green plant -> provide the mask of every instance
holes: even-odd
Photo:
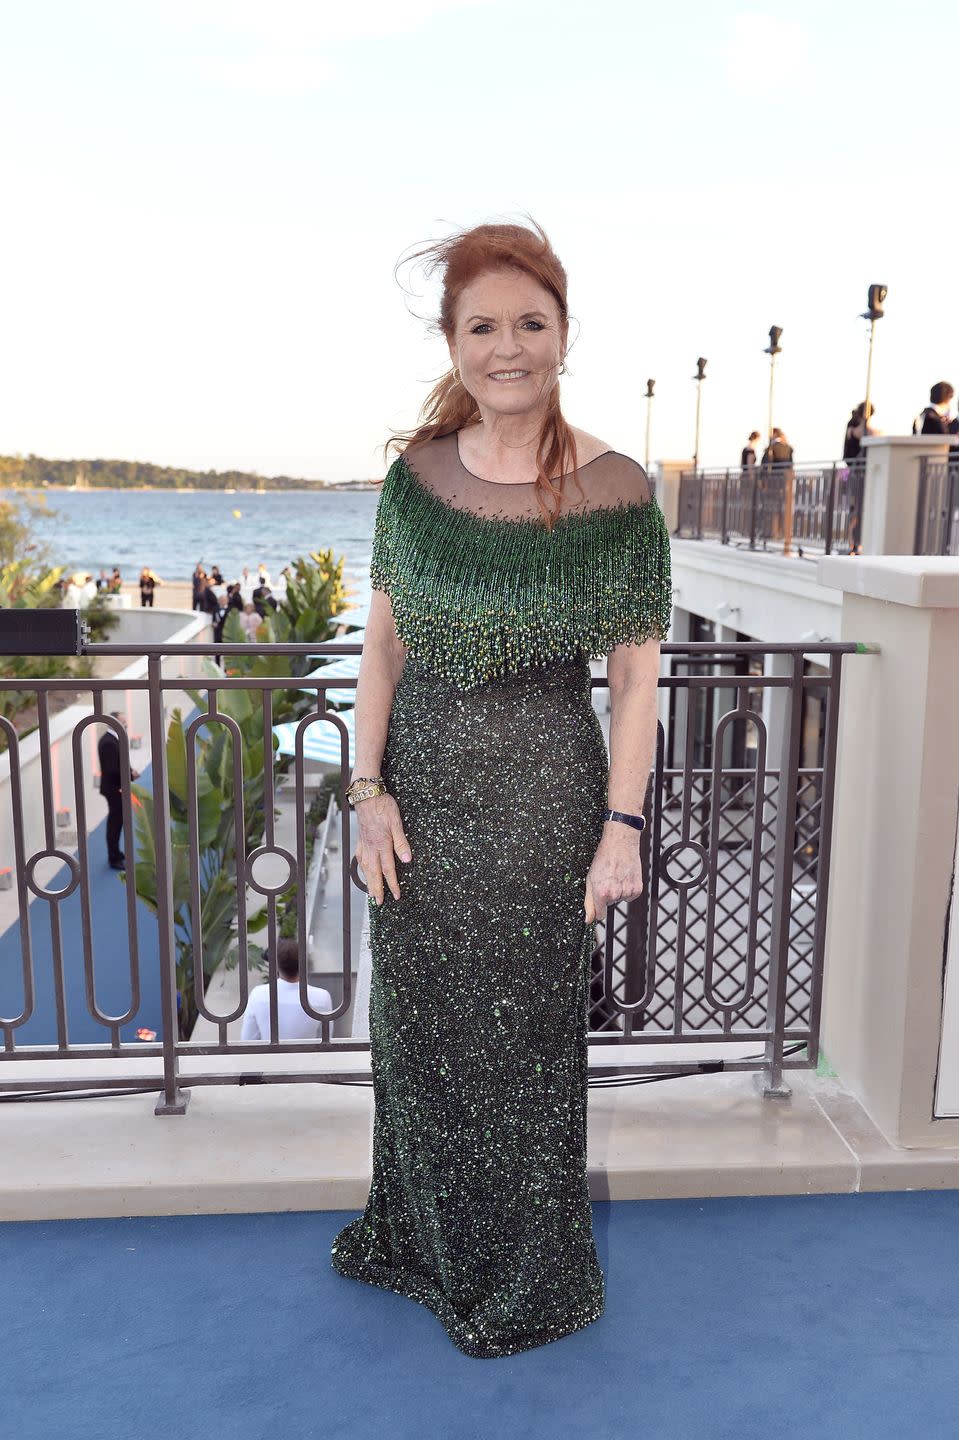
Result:
[[[290,639],[320,642],[332,638],[333,619],[348,604],[344,577],[344,559],[335,560],[332,548],[295,559],[287,572],[286,594],[277,613],[277,618],[285,615],[290,627]],[[301,666],[294,673],[305,674],[311,665],[310,657],[296,657]]]
[[[204,985],[221,963],[235,963],[235,924],[239,905],[248,903],[237,887],[237,838],[233,819],[239,797],[234,776],[233,741],[226,727],[213,720],[197,727],[193,738],[196,780],[195,842],[202,946],[197,945],[191,904],[187,740],[181,711],[173,712],[166,741],[169,800],[176,980],[180,996],[179,1036],[188,1039],[196,1020],[195,985],[198,958]],[[242,847],[246,856],[262,842],[264,830],[264,770],[267,745],[273,746],[273,736],[264,734],[264,710],[255,686],[256,679],[287,676],[295,682],[310,665],[309,657],[262,654],[252,643],[249,653],[230,657],[225,673],[250,679],[252,687],[217,690],[217,711],[233,720],[239,732],[243,818]],[[328,550],[295,562],[287,600],[262,625],[258,641],[295,640],[322,643],[329,635],[334,608],[343,605],[342,566]],[[156,822],[153,796],[143,786],[133,785],[136,843],[135,882],[138,895],[156,913]],[[295,720],[313,709],[314,697],[294,686],[273,690],[272,723]],[[239,643],[247,638],[232,610],[224,626],[223,641]],[[247,933],[257,933],[267,926],[266,907],[247,919]],[[210,658],[202,667],[211,679],[222,677],[225,671]],[[206,698],[199,689],[187,691],[200,713],[206,710]],[[262,961],[261,947],[250,945],[249,958],[254,965]],[[289,757],[274,757],[276,774],[289,766]],[[308,824],[308,840],[312,847],[315,824]]]
[[[233,769],[232,744],[224,725],[199,730],[194,739],[196,762],[196,792],[195,839],[202,948],[200,959],[204,985],[227,956],[232,943],[238,902],[246,898],[238,896],[235,807],[238,800]],[[179,1037],[189,1037],[196,1019],[195,966],[198,949],[191,903],[187,749],[186,734],[180,710],[173,711],[166,742],[172,871],[171,875],[177,986],[180,993]],[[236,721],[240,734],[244,854],[255,847],[262,839],[264,766],[262,716],[245,690],[219,692],[218,711]],[[135,783],[132,787],[136,843],[135,882],[138,895],[156,913],[158,908],[156,870],[157,831],[153,796],[146,788]],[[258,930],[266,920],[256,916],[247,924],[250,932]],[[257,947],[251,946],[251,960],[258,957]]]

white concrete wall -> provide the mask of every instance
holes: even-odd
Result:
[[[843,673],[823,1000],[823,1047],[838,1074],[891,1142],[908,1146],[959,1146],[959,1121],[936,1109],[936,1079],[941,1049],[953,1059],[959,1039],[954,1010],[944,1016],[944,989],[959,798],[959,745],[955,744],[959,703],[959,559],[888,557],[824,557],[818,569],[823,582],[844,590],[842,638],[877,642],[880,655],[846,658]]]
[[[953,868],[949,918],[949,929],[945,959],[946,973],[934,1114],[938,1118],[959,1118],[959,890],[956,860],[959,856],[959,818],[957,818],[956,843],[953,852]]]

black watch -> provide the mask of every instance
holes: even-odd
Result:
[[[640,831],[646,829],[646,818],[642,815],[634,815],[607,808],[604,812],[603,817],[604,821],[613,820],[627,824]]]

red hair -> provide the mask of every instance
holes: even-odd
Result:
[[[509,267],[523,271],[554,296],[563,326],[568,322],[567,274],[543,230],[530,216],[532,229],[517,224],[482,224],[456,233],[414,252],[409,260],[425,257],[424,272],[428,278],[439,268],[443,275],[439,314],[431,327],[450,341],[454,333],[456,307],[463,289],[483,273]],[[387,455],[392,447],[401,452],[411,445],[479,422],[481,413],[476,401],[451,369],[439,379],[421,407],[419,424],[411,430],[395,431],[383,449]],[[545,502],[548,497],[556,500],[555,514],[559,513],[562,491],[554,487],[549,476],[571,473],[578,479],[576,442],[572,431],[561,411],[558,378],[549,392],[536,456],[537,470],[535,494],[549,526],[552,515]]]

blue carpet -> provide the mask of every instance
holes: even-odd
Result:
[[[88,851],[96,1000],[102,1012],[112,1016],[125,1014],[132,1000],[125,878],[108,867],[106,843],[106,803],[98,796],[87,801],[91,815],[103,814],[103,819],[88,835]],[[112,1032],[93,1017],[87,1008],[83,963],[80,888],[60,903],[61,927],[68,1036],[71,1045],[110,1044]],[[35,1008],[32,1017],[15,1031],[17,1046],[56,1044],[57,1036],[50,901],[34,898],[29,909],[34,970]],[[135,906],[141,997],[138,1013],[120,1028],[121,1041],[137,1043],[136,1028],[146,1027],[155,1031],[157,1042],[162,1040],[158,934],[155,916],[139,899]],[[0,1014],[8,1017],[22,1013],[24,999],[19,920],[0,935]],[[61,888],[68,882],[69,872],[64,865],[52,876],[43,875],[46,888]],[[126,837],[125,853],[131,863],[136,853],[132,835]],[[137,783],[151,789],[152,771],[148,766]]]
[[[22,1223],[0,1226],[4,1337],[0,1349],[0,1415],[10,1440],[293,1440],[298,1437],[362,1440],[559,1440],[570,1435],[585,1440],[767,1440],[830,1434],[853,1440],[955,1435],[959,1429],[955,1384],[959,1343],[959,1191],[633,1202],[595,1206],[596,1236],[608,1289],[606,1313],[597,1324],[548,1346],[506,1359],[474,1360],[455,1351],[435,1317],[412,1301],[337,1276],[329,1266],[330,1241],[349,1215],[329,1212]]]

